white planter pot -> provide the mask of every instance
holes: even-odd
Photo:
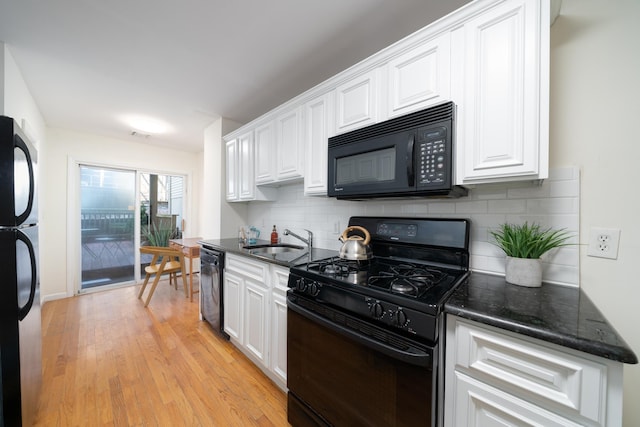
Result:
[[[535,259],[515,258],[507,256],[506,261],[505,278],[508,283],[528,287],[540,287],[542,284],[542,263],[540,259]]]

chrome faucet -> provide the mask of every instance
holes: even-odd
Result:
[[[308,234],[308,238],[306,239],[289,230],[290,229],[285,229],[283,233],[285,235],[290,235],[298,239],[306,244],[309,252],[311,251],[313,242],[313,234],[310,230],[306,229],[304,229]]]

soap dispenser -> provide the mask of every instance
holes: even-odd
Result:
[[[271,235],[270,242],[271,240],[271,244],[277,244],[278,242],[278,234],[276,229],[276,225],[274,225],[273,228]]]

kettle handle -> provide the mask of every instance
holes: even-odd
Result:
[[[348,234],[352,231],[356,230],[361,231],[364,235],[364,240],[363,244],[365,245],[369,244],[371,238],[370,234],[364,227],[358,226],[350,226],[345,229],[340,237],[340,241],[345,242],[348,238]],[[357,238],[358,237],[354,238],[349,238],[349,239],[356,240]]]

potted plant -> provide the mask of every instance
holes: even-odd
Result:
[[[540,287],[542,282],[542,265],[540,257],[549,250],[570,244],[565,242],[571,237],[565,230],[542,229],[539,225],[526,223],[522,225],[517,225],[505,223],[500,225],[498,231],[489,231],[495,240],[495,244],[503,250],[507,256],[506,260],[505,277],[506,281],[513,284],[530,287]]]
[[[142,234],[145,239],[149,245],[154,246],[169,247],[169,240],[175,237],[176,233],[172,229],[164,227],[156,227],[154,223],[150,225],[152,226],[142,227]]]

